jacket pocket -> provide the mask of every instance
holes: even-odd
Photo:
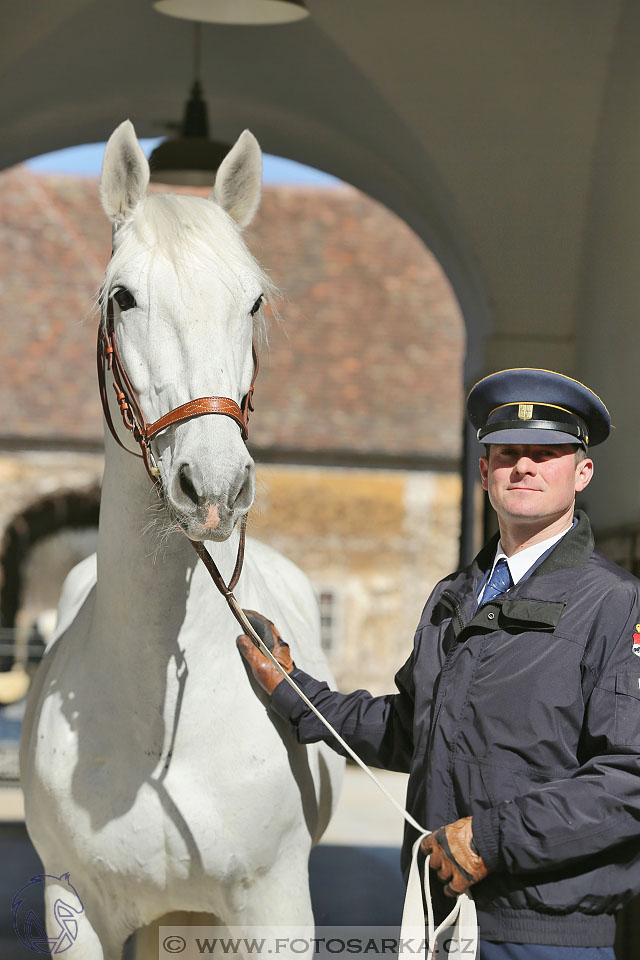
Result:
[[[507,596],[501,604],[501,627],[504,619],[505,626],[510,624],[513,628],[528,630],[552,632],[557,625],[565,607],[565,602],[542,601],[526,598],[520,598],[510,599]]]
[[[640,668],[624,670],[616,674],[615,693],[615,715],[614,738],[616,744],[623,745],[637,745],[640,750]]]
[[[482,761],[471,760],[462,757],[456,757],[453,769],[453,776],[455,807],[456,818],[495,806],[501,802],[512,799],[515,794],[510,769]]]

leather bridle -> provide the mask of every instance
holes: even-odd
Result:
[[[159,470],[151,448],[151,441],[167,428],[200,416],[212,414],[227,416],[236,422],[246,444],[250,414],[254,410],[253,401],[254,384],[259,370],[259,363],[255,344],[252,344],[253,374],[249,390],[239,405],[232,399],[224,397],[205,397],[191,400],[171,410],[150,424],[146,420],[123,364],[116,343],[112,299],[107,296],[105,321],[99,325],[97,344],[97,366],[100,396],[105,420],[112,435],[121,448],[131,455],[142,458],[146,469],[160,496],[165,496]],[[205,564],[217,587],[229,601],[241,573],[244,555],[246,514],[241,519],[239,544],[235,568],[230,581],[226,584],[213,560],[202,543],[186,537]],[[106,381],[107,370],[112,374],[114,389],[124,425],[140,447],[140,453],[131,450],[122,442],[114,426],[108,401]],[[247,618],[239,619],[234,606],[229,604],[244,630]]]
[[[152,439],[169,427],[203,415],[216,414],[228,416],[239,425],[244,442],[247,441],[249,420],[253,407],[254,384],[259,370],[259,363],[255,345],[252,343],[253,373],[249,390],[239,406],[233,399],[222,397],[204,397],[189,401],[171,410],[152,423],[148,423],[137,401],[136,396],[121,359],[117,346],[114,327],[113,302],[110,296],[107,300],[106,322],[98,328],[97,361],[101,401],[106,421],[112,435],[119,445],[134,456],[142,456],[148,471],[154,480],[160,475],[150,446]],[[130,451],[121,441],[114,427],[107,399],[106,382],[106,368],[112,373],[113,385],[125,428],[130,431],[141,448],[141,455]]]

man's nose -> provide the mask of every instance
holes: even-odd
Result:
[[[535,461],[528,456],[522,455],[517,461],[514,466],[514,470],[521,475],[527,474],[534,475],[537,473],[537,465]]]

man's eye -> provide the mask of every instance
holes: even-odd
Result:
[[[261,307],[263,302],[263,296],[262,293],[256,301],[251,309],[250,314],[253,317],[258,311]]]
[[[113,293],[113,298],[117,303],[121,311],[126,311],[136,306],[136,300],[127,288],[120,288]]]

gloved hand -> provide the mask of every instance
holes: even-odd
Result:
[[[488,871],[474,844],[472,830],[472,817],[465,817],[438,829],[422,840],[421,849],[425,855],[431,855],[429,867],[437,872],[439,879],[445,883],[444,893],[452,898],[465,891],[470,886],[487,876]]]
[[[249,666],[256,680],[265,691],[270,695],[278,684],[283,681],[282,675],[247,635],[240,635],[237,639],[237,647]],[[248,617],[258,619],[266,623],[273,638],[273,656],[283,667],[288,675],[296,667],[290,655],[289,645],[283,640],[274,624],[264,616],[251,610],[244,610]]]

